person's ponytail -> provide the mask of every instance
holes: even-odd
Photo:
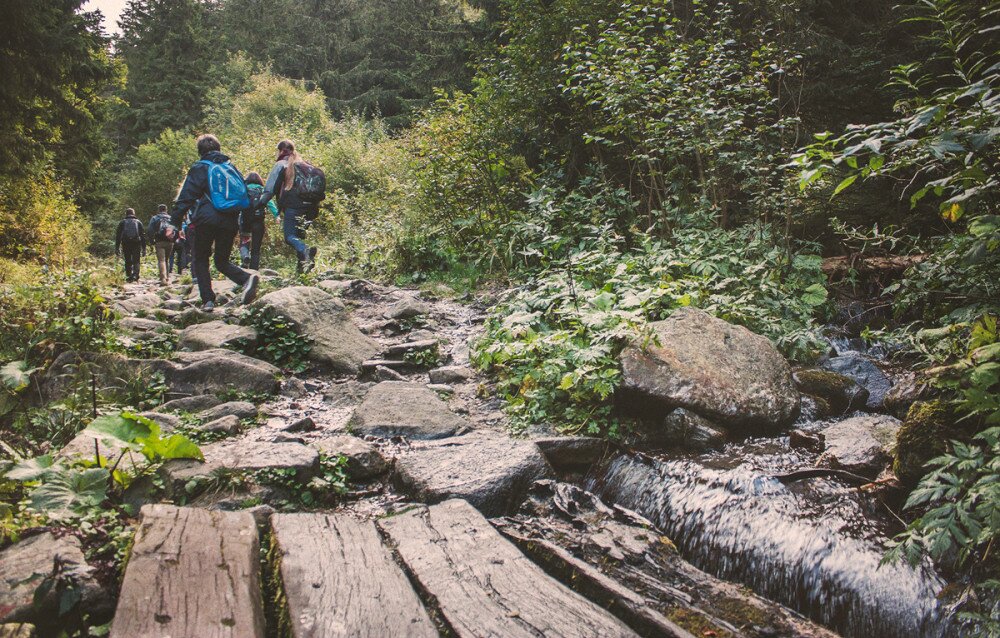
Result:
[[[285,155],[286,165],[284,176],[283,191],[287,191],[293,187],[295,176],[295,166],[303,161],[302,158],[296,150],[293,142],[289,140],[282,140],[278,145],[278,149],[281,154]]]

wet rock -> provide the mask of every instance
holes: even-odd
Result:
[[[866,415],[846,419],[825,428],[822,432],[825,442],[825,450],[816,463],[820,466],[846,470],[867,476],[876,476],[891,459],[896,445],[896,438],[901,425],[900,421],[888,415]]]
[[[219,405],[223,403],[221,399],[213,395],[198,395],[171,400],[161,405],[153,410],[155,412],[182,412],[197,413]]]
[[[800,402],[801,407],[798,422],[807,422],[821,420],[828,418],[833,415],[833,411],[829,404],[825,399],[807,394],[802,394]]]
[[[555,436],[531,439],[549,463],[555,468],[578,468],[588,466],[598,462],[606,455],[609,446],[607,441],[598,437],[576,436]]]
[[[373,340],[363,335],[350,318],[342,302],[323,290],[314,287],[296,286],[272,292],[257,301],[254,305],[268,313],[285,316],[293,325],[295,330],[313,340],[309,358],[318,364],[342,373],[356,374],[360,369],[361,363],[378,353],[380,346]]]
[[[319,469],[319,454],[315,449],[296,443],[276,443],[243,439],[233,439],[201,446],[204,462],[193,460],[172,460],[167,462],[161,470],[172,493],[181,494],[189,481],[209,480],[214,473],[224,470],[239,472],[250,472],[269,468],[295,470],[297,480],[305,481],[317,474]]]
[[[817,369],[805,369],[796,371],[793,375],[796,385],[802,393],[823,399],[829,405],[832,415],[840,415],[846,412],[864,409],[868,398],[868,390],[862,387],[852,378],[833,371]]]
[[[124,315],[131,315],[143,311],[150,311],[160,305],[162,300],[158,293],[150,292],[119,300],[113,303],[112,308]]]
[[[192,394],[217,394],[233,390],[258,394],[275,394],[279,388],[277,376],[280,372],[274,365],[225,349],[214,349],[191,353],[177,353],[172,361],[166,362],[161,368],[165,374],[167,384],[172,390]]]
[[[396,459],[397,478],[401,486],[417,499],[429,503],[434,503],[452,498],[460,498],[468,501],[487,516],[495,516],[512,512],[520,504],[534,480],[553,477],[553,471],[534,443],[512,439],[506,436],[481,433],[473,433],[445,440],[416,444],[406,453]]]
[[[348,425],[349,429],[358,434],[383,437],[400,436],[415,439],[437,439],[451,436],[459,429],[467,425],[466,420],[450,411],[446,403],[422,384],[393,381],[376,384],[356,409]]]
[[[198,351],[219,348],[234,347],[241,343],[247,343],[257,341],[257,332],[253,328],[226,323],[219,320],[189,326],[179,332],[178,348],[189,351]]]
[[[347,458],[346,470],[349,479],[361,481],[370,479],[385,473],[389,467],[389,463],[373,445],[357,437],[349,435],[342,435],[322,439],[315,441],[310,444],[324,454],[331,456],[341,455]]]
[[[202,424],[199,428],[201,431],[228,435],[234,435],[240,432],[241,426],[240,419],[234,415],[226,415]]]
[[[256,418],[258,414],[257,407],[252,403],[245,401],[232,401],[213,406],[198,413],[198,418],[203,421],[211,421],[226,416],[234,416],[239,420]]]
[[[899,418],[905,418],[910,408],[915,402],[926,399],[930,393],[927,385],[918,381],[915,373],[909,372],[894,379],[894,385],[889,389],[884,398],[883,407],[887,412]]]
[[[109,616],[112,610],[110,597],[98,584],[86,562],[79,540],[71,536],[56,538],[52,533],[44,533],[18,542],[0,552],[0,623],[31,623],[51,631],[59,618],[60,593],[54,588],[38,601],[34,600],[37,588],[59,565],[66,577],[73,577],[80,584],[81,608],[92,614],[92,618],[98,621]]]
[[[408,319],[427,314],[430,312],[430,306],[414,297],[408,295],[389,306],[384,313],[385,319],[396,319],[394,320]]]
[[[660,426],[650,438],[655,443],[697,452],[720,448],[725,444],[727,436],[725,430],[716,424],[695,413],[683,408],[677,408],[664,417]]]
[[[815,452],[821,452],[824,447],[824,438],[822,434],[818,433],[808,432],[796,429],[789,432],[789,443],[790,447],[798,449],[806,449]]]
[[[652,345],[645,350],[635,343],[622,353],[623,386],[626,391],[649,399],[658,408],[682,407],[734,428],[776,430],[794,421],[800,410],[799,393],[794,384],[789,365],[768,339],[693,308],[687,307],[678,310],[668,319],[651,324],[661,345]]]
[[[828,359],[820,365],[825,369],[836,372],[851,378],[868,391],[869,395],[865,403],[866,410],[878,410],[882,407],[886,394],[892,385],[891,381],[872,359],[855,352],[845,352],[847,353]]]
[[[438,384],[459,384],[465,382],[474,377],[474,371],[470,368],[466,366],[447,366],[430,370],[428,373],[431,383]]]
[[[950,440],[967,440],[970,434],[959,422],[960,415],[943,400],[916,402],[911,406],[898,434],[893,469],[897,477],[906,484],[913,485],[926,473],[926,462],[946,452]]]

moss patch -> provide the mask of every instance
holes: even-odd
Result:
[[[946,452],[950,440],[968,438],[968,433],[961,427],[956,425],[958,416],[948,403],[940,400],[913,403],[909,410],[897,437],[893,471],[903,483],[914,484],[925,474],[925,466],[928,461]]]

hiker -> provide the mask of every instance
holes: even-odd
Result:
[[[193,210],[191,221],[197,228],[193,242],[192,273],[196,277],[203,310],[209,312],[214,310],[216,298],[209,269],[209,258],[212,257],[217,270],[242,287],[242,303],[249,303],[255,298],[259,284],[259,277],[243,270],[230,261],[234,241],[238,228],[239,213],[250,206],[250,202],[243,177],[222,152],[220,144],[215,135],[205,134],[197,138],[197,149],[200,159],[191,166],[173,208],[171,221],[174,226],[180,226],[185,214]]]
[[[177,232],[174,239],[173,248],[168,261],[168,272],[172,272],[176,263],[178,276],[182,275],[184,269],[188,264],[188,252],[186,232],[186,223]]]
[[[325,197],[325,178],[323,171],[305,161],[296,151],[293,142],[289,140],[282,140],[277,147],[277,160],[268,176],[259,205],[264,205],[276,196],[278,207],[284,215],[283,225],[284,239],[296,252],[298,257],[298,273],[308,272],[314,267],[317,250],[315,246],[307,247],[304,240],[307,226],[318,216],[318,205]]]
[[[260,263],[260,251],[265,232],[265,213],[270,212],[276,219],[279,214],[278,208],[273,200],[267,201],[265,205],[257,205],[260,200],[264,190],[264,185],[259,173],[251,172],[245,177],[251,203],[251,207],[240,214],[240,251],[242,259],[242,267],[258,271]]]
[[[146,255],[146,235],[143,225],[136,216],[134,209],[128,207],[125,212],[125,217],[119,224],[116,231],[115,248],[115,256],[121,256],[124,252],[124,262],[125,280],[129,283],[138,281],[140,274],[140,259]]]
[[[149,223],[148,232],[150,239],[153,243],[157,260],[160,286],[164,286],[169,283],[170,263],[174,247],[174,243],[178,230],[173,226],[165,204],[160,204],[156,215],[151,218]]]

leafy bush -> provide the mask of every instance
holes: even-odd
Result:
[[[30,170],[35,174],[29,179],[0,179],[0,256],[18,259],[38,260],[52,268],[64,268],[85,254],[91,240],[91,227],[74,202],[68,187],[45,167],[34,165]]]
[[[825,306],[827,294],[818,256],[802,253],[788,259],[784,249],[775,245],[767,226],[750,226],[727,232],[694,229],[676,232],[669,241],[638,233],[629,240],[614,229],[614,220],[629,214],[604,205],[616,195],[602,189],[586,197],[579,192],[562,195],[555,189],[544,189],[532,195],[533,221],[524,225],[522,238],[535,237],[532,243],[514,244],[536,274],[494,308],[472,356],[477,365],[497,374],[516,428],[547,421],[566,431],[621,435],[621,424],[613,418],[610,399],[621,378],[618,354],[630,340],[648,338],[646,322],[665,318],[677,307],[692,305],[772,338],[789,356],[808,360],[821,349],[814,317]]]

